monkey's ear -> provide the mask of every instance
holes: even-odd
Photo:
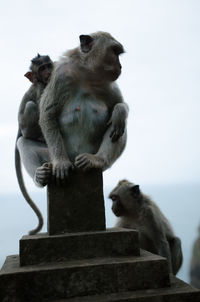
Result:
[[[131,192],[131,193],[136,194],[136,195],[140,193],[140,190],[139,185],[134,185],[130,188]]]
[[[93,42],[93,38],[91,36],[87,35],[80,35],[79,37],[80,41],[80,45],[82,52],[87,53],[91,50]]]
[[[34,81],[34,77],[33,72],[29,71],[24,75],[24,76],[28,78],[33,84]]]

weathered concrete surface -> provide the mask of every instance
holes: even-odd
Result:
[[[112,294],[106,295],[101,295],[86,297],[80,297],[61,300],[55,300],[51,302],[200,302],[200,292],[177,278],[171,276],[171,286],[169,287],[139,291],[119,293]]]
[[[74,261],[36,266],[29,266],[19,267],[19,256],[9,256],[6,261],[0,273],[0,301],[6,302],[5,297],[10,301],[24,302],[31,301],[38,301],[69,298],[72,297],[102,294],[106,294],[144,289],[156,288],[169,286],[169,279],[167,262],[164,258],[142,251],[141,256],[113,258],[102,258]],[[17,300],[11,300],[15,298]]]
[[[54,184],[49,185],[47,190],[48,202],[48,231],[49,235],[61,234],[68,232],[77,232],[94,231],[105,230],[105,213],[103,192],[102,173],[99,169],[94,169],[84,173],[78,170],[73,171],[65,185],[59,187]]]
[[[140,254],[139,241],[139,234],[137,230],[119,229],[121,228],[116,229],[112,228],[105,231],[78,233],[68,233],[61,235],[55,235],[49,236],[45,233],[32,236],[23,236],[20,242],[20,265],[30,265],[42,263],[59,262],[61,261],[87,259],[97,257],[108,257],[131,256],[138,255]]]

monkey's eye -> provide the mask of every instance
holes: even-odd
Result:
[[[48,63],[47,66],[48,69],[52,69],[53,65],[50,63]]]
[[[39,67],[39,72],[40,72],[44,71],[46,67],[44,66],[46,65],[41,65],[43,66]]]
[[[39,67],[39,72],[41,72],[45,70],[46,69],[52,69],[53,65],[50,63],[46,64],[43,64],[43,65]]]

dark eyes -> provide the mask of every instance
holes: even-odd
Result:
[[[53,66],[51,63],[49,63],[45,66],[47,66],[47,68],[51,69]]]
[[[47,63],[49,64],[45,64],[40,67],[39,68],[39,72],[41,72],[45,70],[47,68],[48,69],[52,69],[52,67],[53,67],[51,63]]]

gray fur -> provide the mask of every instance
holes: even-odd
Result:
[[[20,189],[25,199],[37,215],[38,219],[38,226],[33,230],[28,233],[31,234],[35,234],[40,231],[43,225],[43,218],[41,213],[38,208],[30,197],[26,189],[23,178],[21,166],[21,159],[25,168],[29,174],[34,180],[37,185],[43,186],[44,179],[48,180],[50,173],[50,167],[45,166],[45,163],[49,161],[49,156],[48,151],[39,123],[39,100],[46,86],[47,81],[51,71],[49,67],[40,72],[39,69],[42,65],[48,64],[52,64],[52,62],[48,56],[39,56],[40,60],[39,62],[37,56],[37,65],[33,58],[31,66],[31,71],[27,72],[25,75],[32,83],[31,87],[27,91],[24,96],[19,107],[18,118],[19,127],[15,147],[15,168]]]
[[[114,39],[110,34],[102,32],[91,34],[92,47],[88,48],[88,52],[82,52],[80,47],[69,51],[65,54],[57,64],[50,81],[41,98],[40,105],[40,125],[49,149],[53,172],[57,179],[62,180],[69,175],[69,171],[75,166],[85,171],[91,168],[99,168],[104,171],[111,166],[124,150],[126,142],[126,120],[128,112],[128,107],[124,102],[119,89],[115,81],[121,73],[121,67],[118,56],[114,54],[112,47],[119,47],[120,52],[124,52],[121,44]]]
[[[109,196],[113,201],[112,209],[115,214],[119,217],[115,227],[120,227],[140,230],[140,242],[141,248],[145,249],[151,252],[167,258],[169,266],[169,270],[175,275],[181,267],[183,257],[182,255],[181,242],[179,238],[175,236],[174,232],[169,222],[159,208],[149,197],[145,195],[132,183],[126,180],[124,180],[119,182],[117,186],[112,190]]]
[[[18,117],[19,129],[21,130],[22,136],[28,139],[40,140],[44,141],[44,139],[38,121],[39,123],[39,100],[43,91],[44,91],[45,85],[42,83],[35,82],[37,83],[32,84],[28,91],[25,94],[22,100],[19,108]]]

